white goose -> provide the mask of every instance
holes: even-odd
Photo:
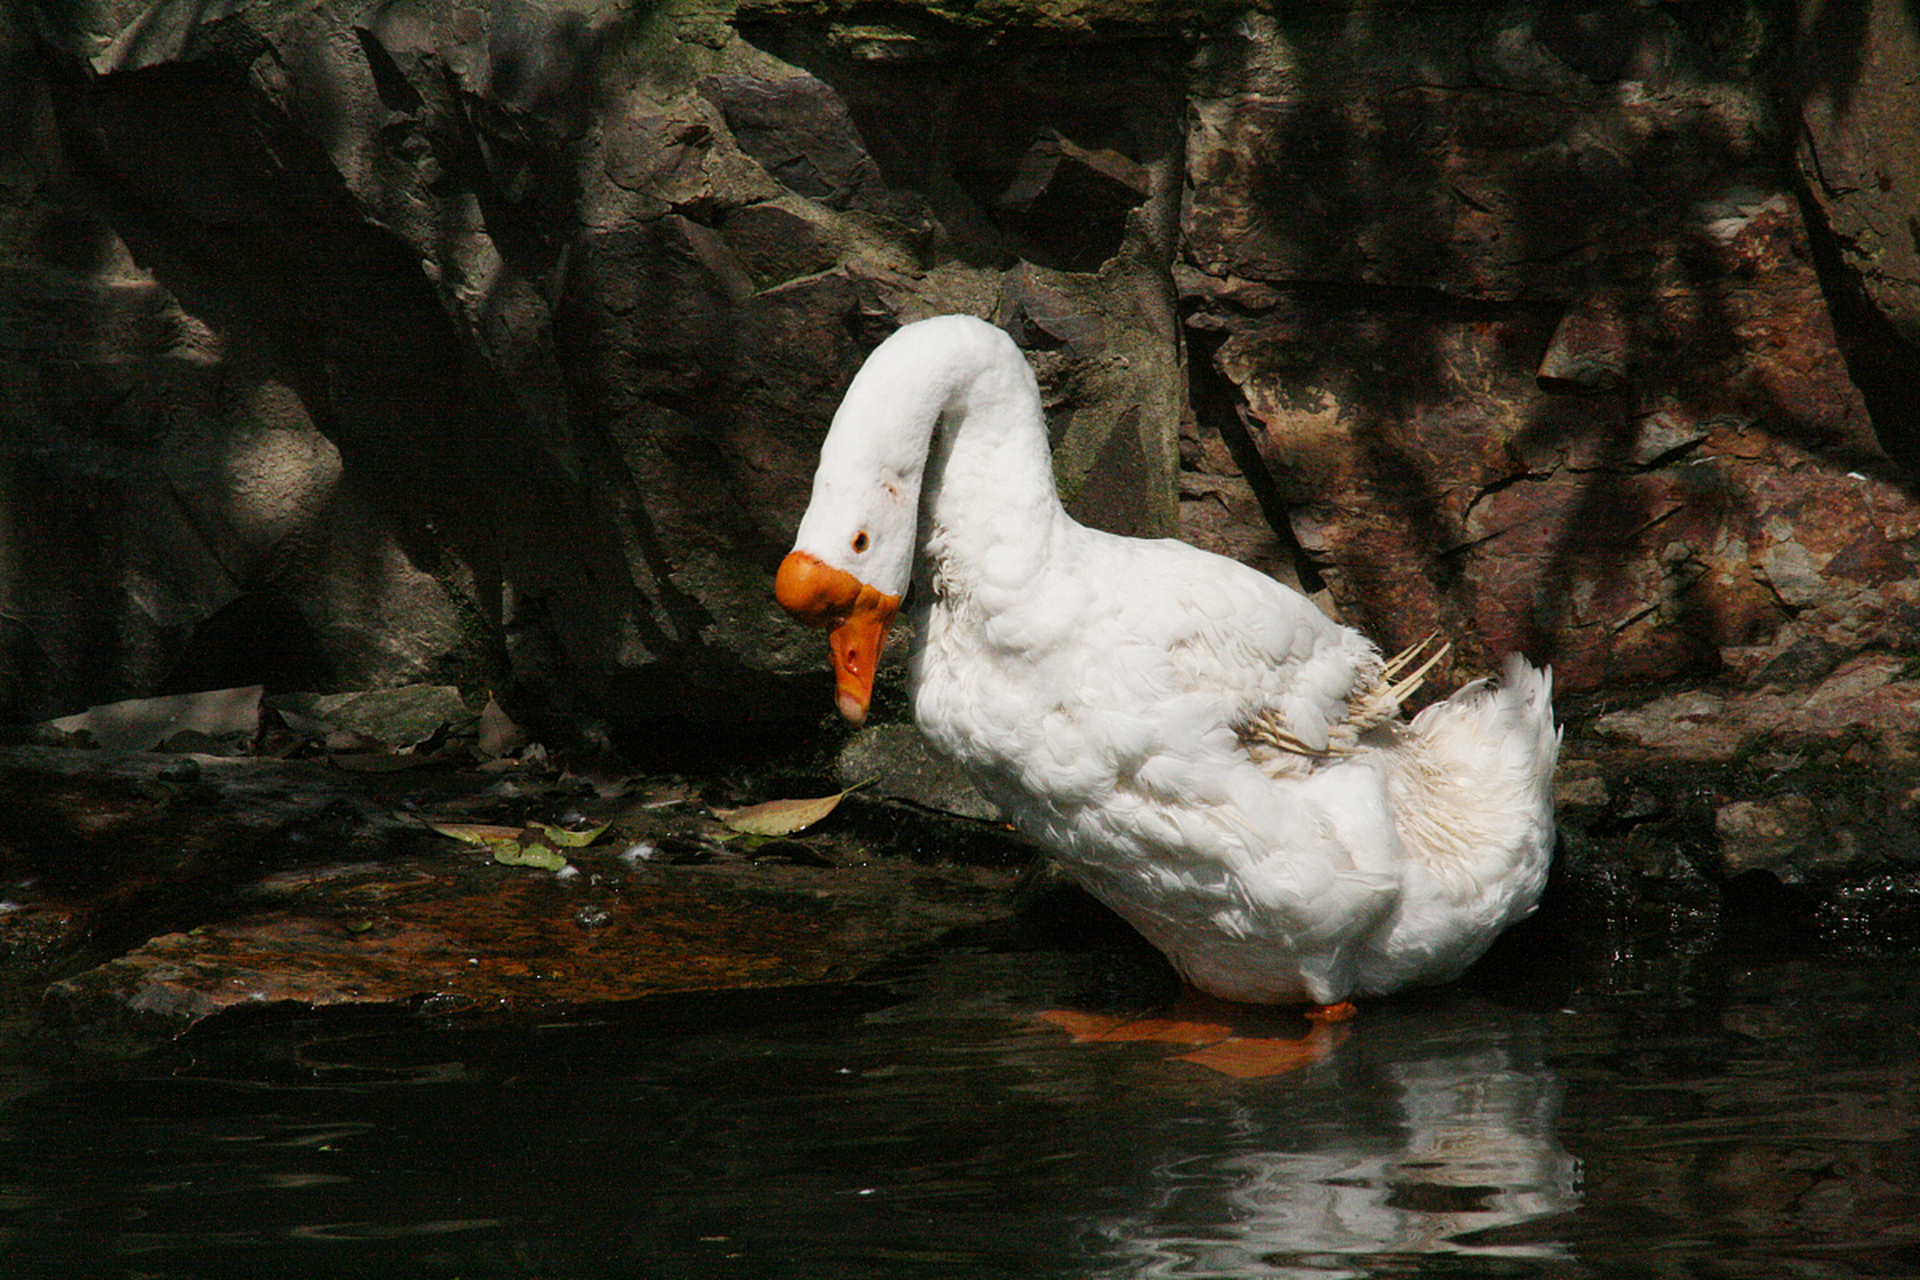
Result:
[[[949,316],[907,325],[878,346],[854,379],[824,441],[809,508],[775,582],[778,601],[802,622],[829,629],[841,714],[861,724],[889,625],[918,573],[909,683],[918,728],[1071,875],[1163,951],[1194,987],[1234,1001],[1332,1003],[1457,977],[1505,927],[1534,909],[1555,840],[1550,785],[1560,740],[1550,709],[1551,675],[1511,657],[1502,685],[1476,682],[1403,722],[1398,705],[1426,669],[1403,676],[1412,655],[1385,662],[1373,644],[1254,569],[1173,540],[1138,540],[1087,529],[1067,515],[1056,496],[1037,381],[1018,349],[1002,331],[973,317]]]

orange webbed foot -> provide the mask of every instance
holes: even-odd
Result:
[[[1307,1008],[1303,1014],[1309,1021],[1321,1026],[1329,1026],[1347,1022],[1358,1015],[1357,1007],[1350,1001],[1342,1000],[1326,1005],[1314,1005]]]
[[[1048,1010],[1038,1015],[1040,1021],[1070,1034],[1078,1042],[1147,1042],[1192,1046],[1192,1050],[1175,1058],[1238,1079],[1262,1078],[1297,1070],[1326,1059],[1349,1034],[1341,1024],[1355,1015],[1353,1006],[1346,1002],[1302,1011],[1309,1025],[1303,1035],[1272,1035],[1273,1023],[1290,1015],[1266,1006],[1237,1004],[1188,990],[1166,1011],[1135,1017],[1083,1013],[1070,1010]]]

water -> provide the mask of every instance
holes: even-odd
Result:
[[[1077,1041],[1036,1016],[1125,986],[1110,957],[960,951],[867,986],[661,1001],[596,1021],[470,1030],[395,1022],[266,1026],[189,1039],[155,1060],[0,1075],[0,1273],[10,1277],[759,1277],[1915,1276],[1920,1267],[1920,971],[1906,961],[1712,955],[1584,983],[1540,968],[1366,1007],[1324,1059],[1287,1074],[1242,1080],[1183,1060],[1183,1045]]]

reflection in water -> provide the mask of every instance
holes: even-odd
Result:
[[[1368,1005],[1327,1058],[1289,1075],[1239,1080],[1193,1064],[1177,1042],[1079,1043],[1035,1018],[1087,984],[1030,954],[956,953],[876,987],[671,1000],[599,1025],[463,1029],[414,1025],[254,1027],[184,1043],[166,1059],[0,1080],[0,1275],[9,1280],[97,1278],[523,1280],[529,1277],[739,1277],[743,1280],[1067,1280],[1202,1277],[1714,1275],[1725,1279],[1920,1275],[1920,984],[1909,956],[1883,962],[1765,963],[1689,970],[1687,982],[1612,993],[1531,992],[1517,1009],[1456,990]]]
[[[1329,1065],[1323,1081],[1295,1078],[1273,1083],[1265,1095],[1235,1103],[1223,1139],[1212,1149],[1172,1148],[1153,1164],[1149,1209],[1109,1217],[1096,1224],[1120,1258],[1105,1274],[1149,1277],[1357,1275],[1384,1257],[1445,1253],[1463,1259],[1563,1258],[1565,1250],[1550,1241],[1475,1242],[1474,1235],[1569,1211],[1579,1203],[1579,1165],[1555,1136],[1562,1092],[1557,1077],[1513,1041],[1512,1027],[1481,1016],[1475,1044],[1407,1038],[1390,1025],[1364,1028]]]

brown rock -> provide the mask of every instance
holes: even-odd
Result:
[[[1790,795],[1767,800],[1736,801],[1721,807],[1715,814],[1715,827],[1719,840],[1720,870],[1730,877],[1758,869],[1778,872],[1822,842],[1823,835],[1817,810],[1812,800],[1804,796]]]
[[[1348,616],[1395,648],[1438,628],[1455,636],[1463,671],[1484,671],[1515,648],[1552,662],[1562,690],[1595,689],[1730,671],[1755,679],[1774,660],[1818,646],[1832,659],[1902,640],[1918,579],[1907,533],[1919,508],[1907,490],[1877,478],[1878,441],[1842,359],[1791,191],[1761,183],[1763,96],[1724,92],[1684,33],[1649,13],[1622,28],[1620,59],[1583,60],[1546,19],[1504,30],[1477,76],[1441,57],[1413,68],[1398,49],[1290,28],[1296,63],[1254,38],[1223,37],[1197,95],[1188,148],[1191,324],[1234,397],[1303,553]],[[1461,15],[1436,13],[1414,45],[1447,48]],[[1594,88],[1585,79],[1617,65],[1621,83]]]
[[[564,847],[555,870],[500,863],[490,851],[436,834],[416,814],[520,815],[508,829],[582,805],[577,777],[464,769],[430,755],[351,758],[347,764],[16,747],[0,751],[0,953],[15,978],[66,971],[44,998],[50,1017],[84,1033],[171,1034],[210,1016],[277,1007],[431,1008],[440,1013],[521,1013],[634,999],[655,992],[845,980],[959,929],[1008,920],[1020,850],[999,827],[858,804],[911,789],[911,780],[862,774],[863,797],[805,836],[742,849],[677,786],[654,787],[625,774],[595,776],[616,799],[584,801],[618,817],[592,844]],[[74,974],[77,959],[105,952],[117,957]],[[912,862],[891,853],[926,848]]]
[[[44,999],[55,1024],[97,1033],[170,1034],[212,1017],[252,1009],[420,1008],[444,1016],[524,1015],[636,999],[661,992],[782,986],[847,978],[962,924],[980,924],[1011,881],[1007,873],[919,868],[914,890],[886,873],[855,869],[784,876],[735,867],[720,875],[575,850],[579,870],[565,877],[491,864],[484,853],[342,865],[273,876],[253,887],[252,897],[292,899],[293,904],[157,937],[114,960],[53,984]],[[940,892],[929,892],[930,876],[943,878]]]
[[[1871,0],[1866,4],[1800,4],[1791,93],[1799,130],[1799,170],[1826,232],[1824,264],[1847,335],[1847,354],[1861,388],[1871,400],[1888,448],[1911,466],[1920,447],[1920,431],[1912,412],[1912,387],[1920,377],[1920,240],[1913,231],[1920,217],[1920,100],[1914,93],[1914,65],[1920,62],[1920,39],[1907,6],[1896,0]]]
[[[780,79],[732,75],[706,77],[700,88],[719,108],[737,145],[786,189],[835,210],[884,203],[886,184],[862,140],[845,102],[832,88],[815,77],[803,75]]]
[[[1597,718],[1592,729],[1605,739],[1669,758],[1706,763],[1727,763],[1767,746],[1782,751],[1817,749],[1835,755],[1863,746],[1868,757],[1878,764],[1909,764],[1920,758],[1920,689],[1906,660],[1896,655],[1876,653],[1851,658],[1809,688],[1773,689],[1726,694],[1695,690],[1671,695]]]

